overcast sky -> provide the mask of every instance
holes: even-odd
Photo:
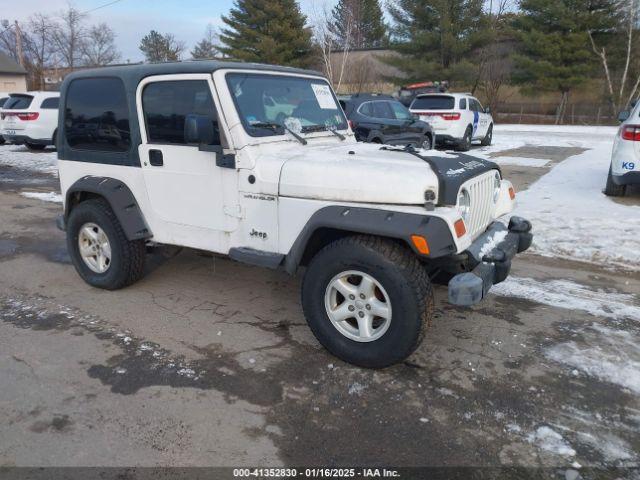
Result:
[[[218,26],[222,24],[220,16],[227,13],[233,4],[233,0],[121,0],[117,2],[89,13],[88,22],[93,23],[107,22],[117,35],[117,45],[122,54],[122,61],[139,61],[143,58],[138,48],[141,38],[152,29],[165,33],[173,33],[177,39],[185,41],[189,50],[203,37],[208,22]],[[0,18],[11,20],[25,21],[31,14],[38,12],[54,15],[68,5],[67,0],[21,0],[11,2],[10,9],[0,8]],[[301,0],[301,5],[304,12],[309,17],[322,10],[323,5],[332,6],[336,0]],[[114,0],[75,0],[71,3],[79,9],[86,12],[109,3]],[[0,4],[7,4],[10,0],[0,0]]]

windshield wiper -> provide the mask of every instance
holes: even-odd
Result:
[[[335,130],[323,125],[314,125],[312,126],[304,127],[302,132],[310,132],[327,131],[340,138],[340,140],[344,141],[346,137],[338,132],[339,131]]]
[[[256,123],[251,123],[250,126],[256,128],[261,128],[270,129],[274,130],[278,128],[282,128],[288,132],[298,140],[302,145],[307,145],[308,141],[296,133],[285,125],[275,123],[263,122],[258,122]]]

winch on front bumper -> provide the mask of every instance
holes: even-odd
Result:
[[[466,252],[472,268],[470,271],[456,275],[449,281],[448,290],[449,302],[455,305],[464,306],[470,306],[483,300],[492,286],[505,280],[510,272],[512,258],[517,254],[527,250],[531,245],[533,237],[530,222],[522,218],[513,216],[510,220],[508,227],[497,221],[491,224],[487,230],[475,240]]]

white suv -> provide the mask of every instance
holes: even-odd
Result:
[[[640,184],[640,102],[636,102],[635,106],[629,111],[624,111],[620,113],[619,119],[622,123],[614,141],[613,149],[610,167],[604,193],[610,196],[621,196],[625,194],[626,186],[632,184]]]
[[[302,307],[311,330],[326,348],[344,360],[368,367],[383,367],[402,360],[416,348],[435,313],[431,278],[441,273],[449,277],[449,300],[456,305],[470,305],[483,300],[492,285],[507,278],[513,258],[532,244],[531,224],[513,216],[507,226],[497,219],[513,210],[515,193],[495,163],[470,156],[357,142],[327,78],[311,71],[246,63],[204,61],[103,68],[72,73],[63,82],[59,123],[58,164],[64,210],[58,225],[67,232],[67,248],[78,274],[92,286],[113,290],[133,284],[143,276],[146,248],[159,244],[179,245],[224,254],[237,261],[272,268],[282,268],[292,274],[303,268]]]
[[[43,150],[46,146],[55,144],[55,137],[57,133],[59,92],[33,92],[25,93],[12,93],[0,111],[0,118],[2,122],[2,129],[0,133],[7,142],[17,144],[23,144],[33,150]]]
[[[483,146],[491,145],[493,130],[493,119],[488,108],[483,108],[479,101],[470,94],[458,93],[435,93],[433,94],[423,94],[416,97],[410,105],[410,111],[419,116],[421,120],[428,122],[436,133],[436,144],[453,144],[458,151],[469,151],[473,140],[479,140]]]

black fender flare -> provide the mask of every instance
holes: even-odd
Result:
[[[146,222],[143,214],[133,194],[127,185],[123,181],[108,177],[85,176],[75,182],[67,191],[65,197],[64,223],[66,224],[71,210],[76,204],[73,200],[75,194],[88,193],[98,195],[102,197],[108,202],[126,234],[128,240],[132,241],[151,238],[153,235]]]
[[[319,209],[311,216],[293,244],[284,261],[284,268],[289,274],[294,274],[301,263],[307,244],[317,229],[326,228],[361,234],[366,234],[397,239],[405,241],[415,253],[419,254],[410,239],[411,235],[422,235],[427,239],[431,253],[427,256],[420,255],[427,260],[446,256],[456,253],[456,245],[451,231],[446,221],[439,217],[376,209],[345,206],[330,206]]]

